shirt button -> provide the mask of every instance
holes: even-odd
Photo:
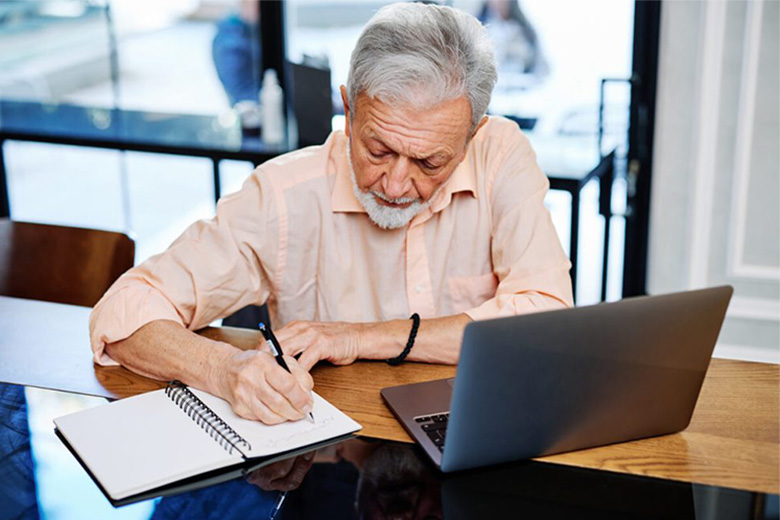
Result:
[[[418,285],[414,288],[417,294],[421,293],[423,291],[423,287],[422,285]]]

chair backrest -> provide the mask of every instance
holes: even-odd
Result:
[[[0,218],[0,295],[84,306],[93,306],[116,279],[125,271],[133,266],[135,245],[132,239],[123,233],[50,225],[16,222]]]

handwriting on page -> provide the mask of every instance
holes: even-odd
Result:
[[[333,416],[317,417],[314,424],[305,419],[292,423],[277,426],[279,434],[275,431],[273,436],[269,436],[259,443],[258,448],[265,450],[282,450],[291,445],[296,445],[303,444],[311,437],[316,437],[319,432],[329,427],[335,420]],[[283,428],[287,426],[290,428]]]
[[[196,389],[192,389],[193,393],[199,397],[211,410],[228,424],[244,439],[249,443],[251,449],[247,455],[254,456],[262,456],[297,448],[339,436],[357,430],[360,426],[318,395],[313,392],[314,404],[312,412],[316,421],[312,423],[307,419],[273,425],[267,425],[257,421],[245,419],[236,415],[228,402]]]

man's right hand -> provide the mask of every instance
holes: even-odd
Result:
[[[106,345],[106,353],[125,367],[139,374],[163,381],[176,379],[229,401],[236,413],[245,418],[271,424],[303,418],[313,404],[312,394],[313,382],[311,377],[294,358],[284,356],[291,373],[286,372],[269,353],[257,350],[243,351],[226,343],[205,338],[185,329],[181,324],[167,320],[157,320],[143,326],[126,339]]]
[[[218,386],[223,397],[231,403],[233,409],[238,415],[251,420],[259,420],[267,424],[275,424],[290,420],[300,420],[311,411],[313,404],[312,390],[313,380],[307,371],[302,368],[294,358],[285,356],[285,360],[292,373],[289,373],[279,366],[273,356],[263,351],[252,350],[237,352],[228,357],[219,370]]]

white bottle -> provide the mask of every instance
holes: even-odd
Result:
[[[276,71],[272,69],[267,69],[264,74],[262,89],[260,95],[260,100],[262,107],[262,139],[267,144],[274,145],[283,143],[285,139],[285,130],[283,108],[283,92],[278,80]]]

